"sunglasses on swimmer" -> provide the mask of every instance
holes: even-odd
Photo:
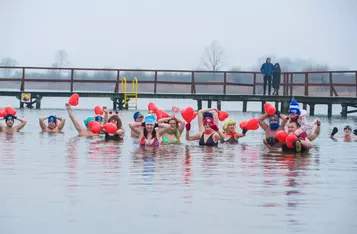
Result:
[[[348,125],[344,127],[344,130],[348,130],[347,129],[351,131],[353,129]]]

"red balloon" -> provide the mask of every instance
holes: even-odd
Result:
[[[240,126],[241,129],[245,128],[248,122],[248,120],[245,120],[241,121],[239,126]]]
[[[294,148],[293,143],[298,139],[296,135],[292,133],[290,134],[286,137],[286,144],[288,148]]]
[[[264,105],[264,109],[267,114],[268,112],[269,107],[273,106],[269,103],[265,103]]]
[[[257,130],[259,127],[258,119],[254,118],[249,120],[248,121],[246,125],[247,130]]]
[[[79,95],[75,93],[76,94],[71,95],[68,102],[71,106],[77,106],[79,103]]]
[[[94,125],[96,121],[93,120],[88,123],[88,128],[91,129],[93,125]]]
[[[278,131],[276,134],[276,139],[280,142],[285,142],[288,135],[285,131]]]
[[[164,111],[159,109],[159,110],[156,111],[156,116],[157,120],[159,120],[163,118],[167,118],[170,116]]]
[[[102,129],[101,124],[96,121],[92,121],[94,120],[90,121],[88,125],[90,130],[92,131],[92,133],[96,134],[100,132]]]
[[[15,110],[11,107],[9,106],[5,108],[5,112],[10,115],[16,116],[16,110]]]
[[[99,116],[103,115],[103,111],[101,107],[99,106],[95,106],[94,111],[96,115],[101,115]]]
[[[148,105],[148,111],[153,111],[155,114],[158,109],[158,107],[152,102],[151,101]]]
[[[224,121],[227,117],[228,119],[228,115],[229,116],[227,112],[223,111],[218,111],[218,118],[220,121]]]
[[[192,107],[188,107],[181,110],[181,115],[184,120],[188,123],[190,123],[197,115],[197,113],[195,113],[193,108]]]
[[[1,108],[0,109],[0,117],[5,117],[7,114],[5,110]]]
[[[106,123],[108,124],[104,124],[103,129],[104,127],[104,130],[110,134],[115,134],[117,131],[118,130],[116,125],[112,123]]]
[[[274,106],[270,106],[270,108],[269,106],[266,112],[269,116],[270,114],[270,116],[275,114],[276,112],[276,108]]]

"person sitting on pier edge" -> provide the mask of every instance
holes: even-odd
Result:
[[[171,117],[167,118],[163,118],[158,121],[158,123],[166,123],[170,125],[170,129],[162,136],[162,143],[166,143],[170,144],[175,143],[180,143],[180,138],[185,127],[185,121],[182,120],[178,118],[173,114]]]
[[[265,131],[266,135],[263,141],[264,144],[269,148],[273,147],[282,146],[276,138],[276,133],[279,131],[283,131],[288,120],[287,116],[280,113],[281,112],[275,111],[277,112],[273,115],[269,116],[268,114],[264,114],[262,115],[258,118],[258,122],[261,128]],[[269,124],[269,126],[265,121],[266,118],[268,118]],[[283,120],[281,124],[281,126],[279,122],[280,118]]]
[[[124,131],[122,128],[122,122],[120,118],[117,114],[115,114],[110,117],[107,122],[103,122],[106,123],[111,123],[117,126],[117,130],[114,135],[112,135],[107,132],[105,132],[105,141],[119,141],[124,139]],[[104,119],[106,119],[105,116]]]
[[[0,122],[0,132],[18,132],[26,125],[27,121],[22,118],[17,117],[9,114],[2,118],[5,120],[6,126],[3,126]],[[14,127],[14,120],[18,119],[17,120],[21,121],[19,122],[21,123]]]
[[[61,117],[57,117],[52,115],[51,116],[45,117],[40,117],[39,119],[39,123],[42,130],[42,132],[54,133],[61,132],[65,124],[65,118]],[[48,125],[46,125],[44,121],[47,119],[48,121]],[[59,125],[57,120],[61,121],[60,122]]]
[[[129,124],[130,129],[139,135],[140,143],[141,146],[151,146],[158,147],[159,145],[159,141],[160,137],[164,135],[170,128],[170,124],[160,123],[156,124],[156,118],[152,115],[147,115],[145,118],[145,122],[139,123],[141,122],[134,122]],[[143,128],[137,128],[141,126],[145,127]]]
[[[190,136],[189,132],[191,128],[191,124],[189,123],[186,124],[186,140],[189,141],[199,140],[199,145],[204,146],[216,146],[218,145],[218,141],[224,139],[225,137],[223,133],[219,130],[217,126],[214,122],[213,118],[209,117],[205,117],[203,121],[204,130],[194,135]]]
[[[274,68],[273,75],[273,79],[272,86],[274,90],[273,93],[273,95],[279,95],[280,82],[281,78],[281,69],[279,63],[275,63]]]
[[[290,152],[299,153],[304,153],[309,152],[309,151],[313,146],[311,142],[307,136],[306,132],[303,132],[299,135],[297,135],[297,139],[293,144],[294,148],[290,148],[284,143],[282,146],[282,151],[285,152],[292,153]],[[294,134],[296,135],[297,130],[301,127],[298,122],[290,122],[288,125],[288,134]]]
[[[261,72],[264,76],[264,82],[263,91],[265,96],[266,94],[266,88],[268,84],[268,95],[271,95],[271,85],[272,77],[274,69],[274,67],[272,63],[270,58],[267,58],[265,63],[263,63],[260,70],[261,70]]]
[[[135,112],[133,116],[134,120],[134,121],[139,123],[143,122],[144,116],[139,112]],[[138,135],[135,131],[131,130],[131,137],[133,137],[137,138],[141,135],[139,133]],[[141,125],[136,128],[139,128],[140,130]]]
[[[353,136],[351,135],[352,129],[349,125],[346,125],[344,128],[344,136],[336,137],[335,138],[335,134],[338,132],[338,128],[336,127],[334,127],[332,132],[330,136],[334,141],[338,141],[337,140],[336,138],[343,138],[345,142],[351,142],[353,140],[357,139],[357,133],[357,129],[354,130],[353,133],[355,136]]]
[[[244,127],[242,133],[237,133],[236,130],[236,121],[232,119],[228,118],[224,121],[223,126],[224,133],[223,131],[225,138],[221,140],[221,143],[227,142],[228,143],[238,143],[238,139],[245,136],[247,129],[245,128]]]
[[[96,136],[100,135],[98,133],[94,133],[90,130],[88,125],[90,121],[94,121],[96,120],[92,117],[88,117],[84,122],[86,127],[81,126],[74,116],[70,105],[67,102],[65,105],[68,112],[69,116],[77,131],[79,136]]]

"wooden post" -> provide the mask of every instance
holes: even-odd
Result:
[[[307,108],[307,104],[305,103],[303,103],[303,109],[306,110]]]
[[[221,110],[221,101],[219,100],[217,100],[217,109],[220,110]]]
[[[304,96],[308,96],[308,92],[309,94],[308,90],[309,86],[308,85],[309,80],[308,77],[308,73],[305,73],[305,85]]]
[[[212,101],[210,100],[208,100],[208,108],[211,108],[212,106]]]
[[[356,98],[357,96],[357,72],[355,73],[356,87]]]
[[[246,112],[247,110],[247,101],[243,101],[243,112]]]
[[[22,77],[21,82],[20,91],[24,91],[25,89],[25,68],[23,68],[22,71]]]
[[[120,87],[119,89],[120,85],[120,70],[118,70],[117,73],[117,77],[116,84],[114,92],[117,93],[121,92],[120,91]]]
[[[111,97],[111,99],[113,103],[113,108],[112,108],[115,112],[117,109],[117,99],[113,97],[112,99]]]
[[[291,73],[290,78],[290,83],[289,81],[290,87],[290,96],[293,96],[293,73]]]
[[[226,82],[227,76],[226,78],[227,74],[228,73],[224,72],[224,81],[223,92],[224,96],[226,93]],[[218,101],[217,104],[218,106]]]
[[[155,75],[154,86],[154,94],[156,94],[157,90],[157,71],[155,71]]]
[[[288,101],[282,101],[281,104],[281,113],[288,113],[290,104]]]
[[[279,102],[277,101],[276,100],[275,105],[276,110],[279,110]]]
[[[329,72],[329,76],[330,88],[330,96],[332,97],[333,96],[333,92],[332,77],[332,72]]]
[[[36,109],[41,109],[41,101],[42,97],[39,95],[37,95],[36,98]]]
[[[70,92],[73,93],[74,87],[73,88],[74,84],[73,85],[74,77],[74,71],[75,70],[71,69],[71,79],[70,88]]]
[[[194,72],[192,72],[191,83],[191,94],[195,94],[196,93],[195,84]]]
[[[202,109],[202,100],[197,100],[197,109],[200,110]]]
[[[340,105],[342,106],[341,116],[343,117],[347,117],[348,106],[345,104]]]
[[[327,115],[328,113],[328,118],[331,118],[332,116],[332,104],[328,104],[328,111]]]
[[[256,93],[256,73],[254,73],[253,78],[253,95],[257,94]],[[357,72],[356,74],[356,83],[357,81]]]
[[[315,114],[314,115],[315,108],[315,104],[310,103],[309,105],[310,107],[310,116],[314,116]]]
[[[266,101],[262,101],[261,109],[261,113],[264,113],[265,112],[264,107],[264,103],[265,105]]]

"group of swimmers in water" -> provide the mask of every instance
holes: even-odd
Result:
[[[136,112],[133,117],[134,121],[128,124],[131,130],[131,137],[138,139],[141,146],[152,146],[157,147],[161,144],[175,144],[180,143],[181,136],[186,128],[185,137],[187,141],[198,141],[200,146],[216,146],[220,143],[238,143],[238,139],[245,136],[248,130],[244,126],[241,132],[237,132],[237,126],[236,121],[230,118],[225,118],[222,131],[217,125],[219,121],[216,109],[210,108],[208,109],[202,109],[197,112],[198,128],[198,132],[191,135],[191,123],[185,121],[177,117],[173,114],[169,117],[156,120],[155,113],[151,112],[144,117],[140,112]],[[294,100],[291,101],[288,116],[276,111],[273,115],[263,114],[257,119],[260,126],[265,132],[266,137],[262,140],[269,149],[276,148],[280,148],[285,152],[308,152],[313,146],[312,142],[319,136],[321,121],[317,119],[310,123],[307,119],[307,114],[305,110],[300,109],[299,104]],[[70,104],[66,103],[66,107],[70,119],[78,132],[79,136],[93,136],[104,135],[105,141],[119,141],[124,139],[124,131],[122,122],[117,113],[113,114],[105,107],[103,107],[103,115],[99,115],[85,119],[84,126],[77,120],[73,114]],[[39,124],[43,132],[54,133],[61,132],[67,120],[63,117],[49,116],[39,118]],[[5,126],[0,123],[0,132],[16,132],[21,130],[27,123],[25,119],[9,114],[2,118],[5,120]],[[103,129],[98,133],[93,133],[89,126],[91,121],[95,121],[103,125],[110,122],[116,126],[116,132],[110,134]],[[337,138],[342,138],[346,141],[351,141],[357,138],[351,134],[357,135],[357,129],[353,130],[348,124],[344,129],[344,135],[339,137],[335,136],[338,130],[335,126],[330,136],[334,141]],[[287,147],[287,143],[278,140],[276,134],[280,132],[297,135],[293,143],[293,147]],[[21,123],[14,125],[15,119]]]

